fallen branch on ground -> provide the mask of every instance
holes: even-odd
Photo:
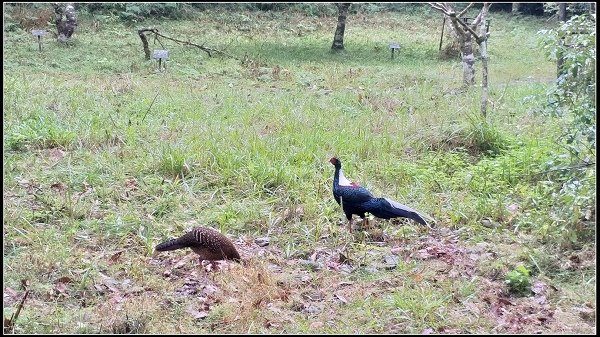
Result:
[[[212,57],[212,53],[220,54],[234,59],[239,60],[237,58],[220,50],[204,46],[204,44],[200,45],[187,41],[180,40],[160,34],[156,28],[143,28],[137,31],[142,41],[146,59],[150,59],[150,51],[148,47],[148,42],[144,33],[149,32],[155,34],[155,38],[160,37],[185,45],[194,46],[207,53],[209,57]]]
[[[4,319],[3,330],[4,333],[12,333],[14,328],[15,323],[18,317],[26,299],[29,293],[29,289],[28,291],[27,289],[22,299],[17,308],[15,313],[12,314],[10,319]]]

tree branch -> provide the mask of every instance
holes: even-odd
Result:
[[[487,8],[489,8],[489,3],[484,3],[484,5],[482,9],[478,14],[474,21],[473,21],[471,25],[475,27],[481,22],[482,16],[485,16],[486,13],[487,15]],[[485,14],[484,13],[485,10]]]
[[[478,40],[480,39],[479,35],[468,25],[461,20],[456,18],[456,17],[455,13],[454,15],[451,15],[451,19],[453,16],[456,20],[456,22],[457,22],[465,28]]]
[[[457,15],[451,7],[447,5],[440,3],[428,3],[431,7],[440,11],[446,15],[450,17],[451,20],[454,25],[457,23],[461,25],[479,41],[480,38],[473,28],[466,24],[461,20],[459,18],[469,7],[473,5],[471,2],[463,11]],[[458,34],[463,32],[457,29]]]
[[[448,15],[449,15],[447,10],[442,3],[428,3],[430,6],[437,10],[441,11],[443,14]]]
[[[203,45],[199,45],[188,41],[184,41],[169,37],[159,33],[156,28],[146,28],[138,30],[138,33],[144,44],[144,37],[143,32],[151,32],[155,34],[155,38],[159,36],[166,39],[179,43],[196,47],[205,52],[212,58],[212,53],[216,53],[238,60],[236,57],[219,50],[207,47]],[[146,52],[147,44],[147,40],[144,45],[144,49],[147,56],[150,51]]]
[[[469,8],[473,6],[474,3],[469,3],[466,8],[463,9],[457,16],[457,17],[461,17]]]

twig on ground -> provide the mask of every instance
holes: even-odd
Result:
[[[17,320],[21,310],[23,307],[25,301],[29,293],[29,289],[28,291],[27,289],[21,301],[17,307],[16,311],[12,314],[10,319],[4,319],[3,332],[6,333],[12,333],[15,325],[16,320]]]
[[[154,103],[159,93],[157,91],[157,93],[154,98],[152,102],[142,119],[141,122],[144,122],[145,119],[150,110]]]

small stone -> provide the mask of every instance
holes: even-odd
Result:
[[[256,237],[255,242],[258,246],[263,247],[268,246],[270,242],[270,239],[268,237],[265,237],[261,238],[257,238]]]
[[[302,265],[307,267],[312,270],[317,270],[322,269],[322,268],[321,264],[318,263],[313,261],[307,260],[300,260],[297,262]]]
[[[398,256],[393,255],[389,255],[384,257],[385,267],[386,270],[391,270],[395,269],[398,264],[399,258]]]
[[[321,312],[322,311],[322,307],[318,305],[312,304],[305,304],[303,307],[302,311],[309,314],[317,314]]]
[[[489,228],[495,228],[499,227],[499,225],[495,223],[493,223],[490,219],[486,218],[485,218],[481,220],[481,223],[484,227]]]

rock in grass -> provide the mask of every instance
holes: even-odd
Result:
[[[489,218],[485,218],[481,220],[481,223],[484,227],[489,228],[496,228],[500,226],[499,224],[492,222]]]
[[[398,264],[399,260],[398,256],[390,255],[386,256],[385,255],[384,261],[386,270],[391,270],[395,269]]]
[[[256,244],[261,247],[265,247],[265,246],[269,245],[270,241],[271,240],[267,237],[262,237],[264,238],[256,238],[255,241]]]
[[[300,264],[312,270],[317,270],[322,269],[321,263],[320,265],[319,263],[312,261],[308,260],[304,260],[300,259],[302,260],[298,260],[299,264]]]

